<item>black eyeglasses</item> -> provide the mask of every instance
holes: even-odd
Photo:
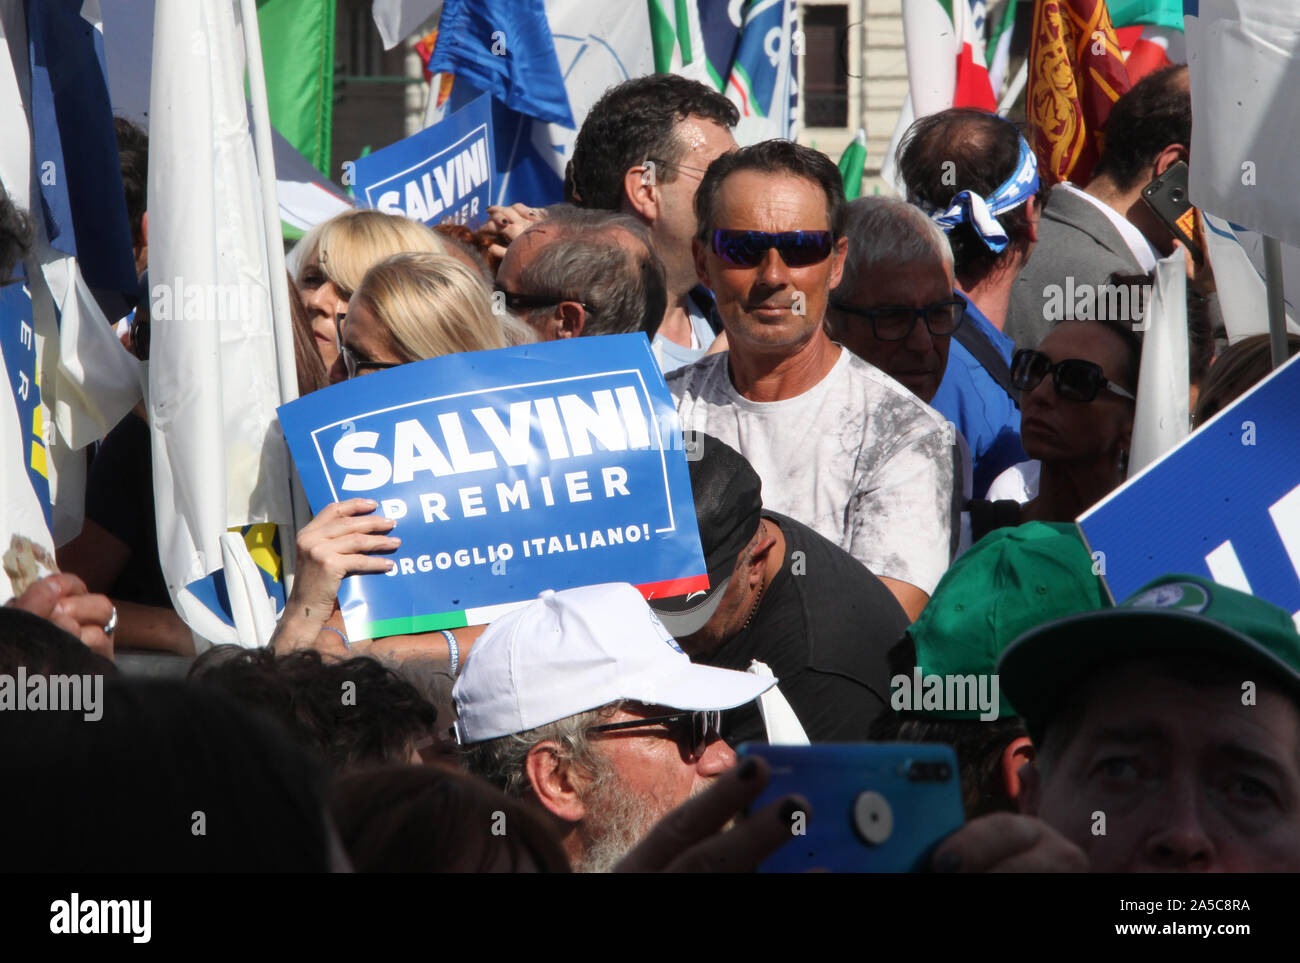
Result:
[[[505,305],[510,311],[514,312],[552,306],[567,302],[579,304],[588,314],[595,314],[597,310],[585,302],[560,295],[529,295],[510,292],[498,287],[493,292],[501,295]]]
[[[661,166],[696,173],[703,175],[707,173],[707,169],[703,169],[664,160],[657,158],[647,158],[646,164],[652,163]]]
[[[801,231],[771,232],[719,229],[712,232],[712,251],[725,261],[743,267],[756,267],[765,259],[768,250],[774,248],[788,267],[802,267],[821,262],[830,255],[833,245],[831,231]]]
[[[662,724],[669,727],[680,748],[694,758],[701,757],[720,729],[721,712],[716,710],[700,710],[683,712],[591,727],[586,732],[603,732],[627,730]]]
[[[1047,355],[1039,351],[1025,348],[1017,350],[1013,356],[1011,367],[1012,386],[1024,392],[1029,392],[1036,388],[1049,373],[1053,379],[1053,386],[1060,397],[1083,402],[1092,402],[1103,388],[1129,400],[1135,400],[1135,396],[1127,390],[1106,378],[1101,367],[1093,362],[1080,359],[1067,359],[1053,363]]]
[[[917,321],[922,319],[932,337],[950,337],[961,324],[964,318],[966,302],[959,297],[918,308],[903,306],[887,306],[870,309],[855,307],[837,299],[831,299],[831,306],[841,312],[870,320],[875,339],[886,342],[905,341],[910,336]]]
[[[358,357],[344,342],[342,331],[342,323],[346,317],[346,313],[337,313],[336,318],[336,344],[339,355],[343,358],[348,380],[357,377],[358,373],[365,370],[378,370],[391,368],[399,366],[402,362],[383,362],[370,360],[363,357]]]

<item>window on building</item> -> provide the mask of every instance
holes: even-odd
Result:
[[[845,58],[848,21],[848,9],[846,4],[803,5],[803,30],[805,37],[804,66],[803,101],[803,124],[807,127],[827,127],[842,128],[848,125],[849,101]]]

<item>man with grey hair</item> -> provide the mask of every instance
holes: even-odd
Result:
[[[693,664],[636,590],[624,582],[542,593],[538,599],[495,620],[475,644],[452,691],[458,717],[454,729],[468,769],[512,795],[534,803],[552,824],[575,870],[593,872],[611,870],[669,811],[708,788],[736,763],[736,756],[718,734],[721,711],[745,704],[769,689],[777,680],[736,671]]]
[[[911,390],[919,398],[929,405],[938,390],[948,363],[950,339],[964,317],[965,303],[953,293],[953,256],[943,232],[917,207],[902,200],[868,196],[849,203],[845,235],[850,239],[842,282],[833,291],[825,319],[831,337]]]
[[[497,301],[531,325],[541,340],[643,331],[652,337],[664,313],[667,297],[664,266],[652,247],[649,230],[631,215],[578,208],[562,203],[547,209],[545,217],[522,233],[510,244],[496,276]]]

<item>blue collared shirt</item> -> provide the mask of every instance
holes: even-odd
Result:
[[[947,366],[939,390],[930,404],[954,425],[969,443],[973,467],[972,493],[974,498],[983,498],[995,477],[1011,465],[1027,460],[1020,438],[1020,412],[1012,399],[975,357],[955,337],[951,340]],[[976,327],[1009,363],[1015,346],[1013,341],[994,326],[967,297],[956,291],[968,303],[962,324]]]

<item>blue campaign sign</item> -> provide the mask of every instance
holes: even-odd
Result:
[[[431,127],[353,162],[354,193],[361,204],[388,213],[404,215],[432,226],[450,219],[476,230],[486,218],[486,208],[491,204],[493,157],[491,97],[483,95]]]
[[[549,589],[616,581],[629,581],[650,598],[685,594],[708,587],[676,410],[645,335],[631,334],[567,340],[441,357],[384,370],[312,393],[279,409],[284,432],[314,513],[333,502],[362,496],[377,501],[383,514],[398,521],[392,534],[402,540],[394,573],[350,576],[338,595],[349,637],[358,639],[483,623]]]
[[[1080,518],[1079,526],[1096,560],[1104,562],[1104,578],[1114,600],[1120,601],[1159,575],[1187,572],[1250,592],[1293,613],[1300,613],[1300,406],[1300,358],[1293,358],[1172,451]]]

